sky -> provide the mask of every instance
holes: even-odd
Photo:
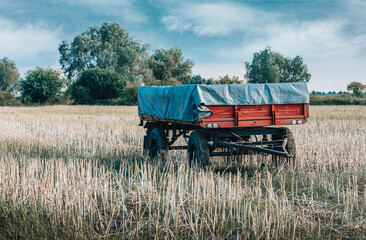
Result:
[[[366,84],[366,0],[247,0],[241,1],[145,0],[0,0],[0,58],[7,57],[16,62],[21,74],[37,66],[60,68],[58,46],[64,40],[71,41],[77,35],[87,31],[90,26],[99,26],[104,22],[118,22],[134,39],[144,43],[149,43],[151,53],[156,49],[178,47],[182,49],[185,58],[191,59],[194,63],[193,74],[216,79],[227,74],[244,79],[245,70],[244,63],[252,60],[253,54],[270,46],[273,50],[291,58],[300,54],[312,75],[309,85],[309,90],[324,91],[344,91],[349,82],[358,81]]]

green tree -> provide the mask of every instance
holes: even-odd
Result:
[[[13,92],[18,91],[20,83],[19,85],[20,76],[17,68],[15,63],[5,56],[4,58],[0,60],[0,91],[6,91]]]
[[[310,81],[311,75],[308,71],[307,66],[303,63],[303,59],[299,56],[297,56],[293,59],[285,57],[279,53],[272,51],[270,47],[267,47],[266,49],[258,53],[253,53],[253,59],[251,63],[247,62],[245,64],[246,69],[246,73],[244,77],[248,80],[248,83],[272,83],[291,82]]]
[[[108,69],[95,68],[93,69],[86,70],[80,74],[79,78],[71,85],[71,97],[78,103],[84,104],[89,103],[93,101],[111,99],[120,97],[123,90],[126,85],[126,81],[121,74],[119,74],[114,70],[110,68]]]
[[[131,82],[141,80],[146,77],[151,77],[151,72],[146,68],[145,64],[148,57],[146,45],[141,46],[140,43],[132,39],[126,31],[127,30],[122,29],[118,23],[104,23],[99,27],[91,27],[88,31],[76,36],[70,44],[65,41],[62,42],[59,47],[60,59],[59,61],[64,72],[68,79],[68,82],[71,83],[76,80],[80,73],[88,69],[95,68],[111,68],[113,69]]]
[[[224,77],[218,77],[220,78],[213,83],[216,84],[242,84],[243,82],[239,80],[239,77],[235,76],[234,75],[231,79],[227,73]]]
[[[145,80],[145,85],[170,85],[189,84],[191,78],[193,63],[190,59],[185,60],[183,56],[182,50],[177,48],[172,48],[168,50],[162,49],[156,50],[149,60],[148,63],[149,68],[152,70],[153,75],[153,79]]]
[[[16,106],[20,105],[20,104],[12,93],[8,91],[0,91],[0,106]]]
[[[21,93],[24,98],[29,99],[33,102],[45,103],[46,102],[54,99],[60,91],[65,84],[65,80],[62,76],[61,72],[50,68],[45,69],[38,67],[34,70],[31,70],[26,73],[25,79],[21,81]]]
[[[347,86],[347,90],[350,91],[352,91],[354,95],[359,96],[361,96],[362,92],[365,91],[366,87],[366,85],[364,85],[360,82],[352,81],[354,82],[352,82]]]
[[[132,105],[133,105],[137,104],[138,98],[138,87],[142,84],[138,82],[130,83],[131,82],[127,82],[126,86],[123,90],[122,94],[122,98],[123,104]]]
[[[190,81],[189,85],[190,84],[201,84],[210,85],[214,83],[212,82],[214,82],[212,78],[206,79],[202,77],[199,75],[194,75]]]

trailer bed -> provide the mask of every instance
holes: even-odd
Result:
[[[156,121],[176,123],[181,123],[181,124],[198,126],[204,128],[228,128],[249,127],[253,127],[277,125],[292,125],[305,123],[309,115],[309,104],[289,104],[267,105],[244,106],[240,105],[230,106],[221,105],[217,106],[206,106],[212,113],[212,115],[207,117],[201,118],[195,121],[183,121],[175,119],[163,118],[150,115],[142,114],[139,115],[142,121]]]
[[[244,84],[222,85],[195,85],[173,86],[139,87],[139,93],[138,111],[141,119],[145,121],[154,121],[177,122],[205,127],[210,123],[216,123],[218,127],[237,127],[258,126],[281,125],[291,124],[293,120],[305,122],[308,115],[308,109],[309,95],[306,83],[300,82],[298,83],[266,84]]]

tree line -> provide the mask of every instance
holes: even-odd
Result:
[[[61,71],[55,69],[38,67],[25,73],[25,77],[21,79],[17,68],[14,62],[5,57],[0,62],[0,101],[6,98],[13,99],[15,94],[24,103],[58,103],[71,100],[77,104],[109,103],[126,104],[135,104],[137,100],[138,85],[155,86],[193,84],[237,84],[244,83],[237,77],[224,76],[217,79],[206,79],[199,75],[192,76],[193,61],[184,58],[182,50],[176,47],[169,49],[158,49],[152,52],[149,44],[143,44],[129,36],[128,32],[117,23],[104,23],[99,27],[91,27],[86,31],[74,37],[71,42],[63,41],[59,46]],[[307,67],[300,56],[290,59],[268,47],[262,51],[254,53],[252,62],[245,62],[246,73],[243,77],[247,83],[271,83],[309,81],[311,77]]]

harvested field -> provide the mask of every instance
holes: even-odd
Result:
[[[138,125],[137,107],[73,106],[51,106],[47,107],[0,107],[0,237],[5,239],[14,238],[28,239],[101,238],[141,239],[154,238],[200,239],[204,238],[272,239],[366,239],[366,106],[311,106],[309,123],[291,128],[296,140],[298,157],[295,168],[258,168],[262,156],[258,155],[239,163],[217,162],[208,170],[190,169],[187,165],[185,152],[174,151],[166,161],[151,161],[141,153],[144,129]]]

